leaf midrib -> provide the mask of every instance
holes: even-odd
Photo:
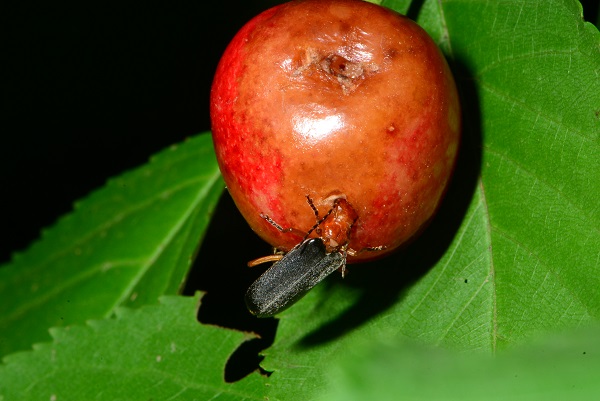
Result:
[[[115,307],[120,304],[130,295],[129,291],[136,286],[152,264],[161,254],[166,247],[161,245],[166,244],[175,237],[176,233],[185,222],[190,213],[198,206],[198,200],[212,188],[217,181],[220,175],[217,168],[211,176],[212,180],[206,181],[207,185],[203,185],[191,205],[173,227],[164,241],[157,247],[155,252],[147,259],[137,259],[140,261],[147,260],[148,262],[142,265],[138,273],[132,281],[133,284],[128,286],[124,291],[123,295],[108,309],[104,317],[110,316]],[[22,303],[19,308],[7,315],[2,320],[5,322],[13,321],[37,306],[45,302],[58,294],[80,282],[84,279],[93,275],[104,268],[105,264],[110,262],[105,260],[103,263],[97,264],[97,268],[88,269],[87,271],[67,281],[48,292],[43,293],[43,296],[33,298],[29,298],[30,302]],[[139,209],[147,206],[160,199],[166,191],[164,191],[150,198],[146,201],[136,205],[119,216],[125,216],[133,213]],[[207,177],[203,176],[195,179],[186,181],[175,187],[171,187],[169,192],[173,193],[183,190],[199,181],[202,181]],[[93,231],[96,233],[121,220],[122,217],[112,219],[104,225]],[[84,240],[74,241],[74,244],[66,249],[72,249]],[[42,262],[41,266],[51,262]],[[94,236],[91,232],[87,237]]]
[[[156,250],[142,267],[137,275],[130,281],[130,285],[124,290],[122,296],[115,305],[120,305],[130,294],[149,269],[173,240],[195,210],[201,202],[215,185],[218,181],[220,176],[220,172],[218,168],[215,168],[210,176],[212,178],[206,182],[199,190],[197,195],[191,203],[189,208],[183,213],[178,221],[174,224],[172,228],[157,247]]]

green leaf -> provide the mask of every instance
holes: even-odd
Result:
[[[366,340],[386,340],[399,337],[448,348],[491,354],[533,339],[541,333],[589,324],[600,319],[600,216],[598,206],[600,195],[600,79],[600,35],[595,27],[583,21],[579,4],[573,1],[517,2],[424,1],[417,19],[431,33],[446,54],[454,70],[461,95],[464,124],[463,144],[455,178],[437,217],[423,236],[403,252],[370,265],[350,266],[347,279],[331,278],[282,315],[274,346],[265,352],[264,368],[272,372],[270,397],[287,399],[312,399],[322,392],[331,359],[360,347]]]
[[[521,345],[544,333],[597,322],[600,315],[600,219],[597,205],[600,194],[600,80],[600,33],[582,19],[579,3],[569,0],[480,2],[460,0],[412,2],[385,0],[381,3],[412,14],[436,40],[448,58],[457,79],[463,106],[464,137],[455,177],[439,213],[427,231],[405,250],[375,263],[349,267],[347,278],[331,277],[281,316],[274,345],[265,352],[264,368],[274,372],[268,380],[254,374],[233,385],[222,384],[224,359],[242,340],[227,330],[199,326],[180,304],[167,313],[164,305],[117,313],[117,318],[94,323],[90,327],[53,330],[54,344],[37,346],[35,351],[10,356],[0,372],[0,385],[6,399],[36,389],[42,399],[89,398],[128,399],[196,398],[295,400],[321,398],[328,385],[333,364],[342,355],[341,380],[352,380],[359,368],[374,365],[377,373],[366,372],[364,391],[372,390],[380,371],[419,372],[421,387],[413,391],[426,397],[443,385],[459,389],[470,375],[482,386],[510,370],[519,359],[523,382],[505,381],[507,394],[540,386],[540,369],[553,361],[539,359],[541,348],[529,350]],[[0,333],[3,352],[26,348],[33,342],[44,340],[47,327],[63,324],[110,316],[118,305],[151,303],[161,293],[176,292],[204,227],[191,222],[206,217],[222,187],[208,138],[200,137],[170,153],[161,154],[152,164],[111,184],[82,203],[74,214],[61,221],[34,247],[0,272]],[[588,374],[598,370],[597,359],[583,360],[580,376],[573,372],[579,360],[568,351],[556,353],[557,363],[544,390],[558,389],[560,376],[583,380],[569,382],[586,389]],[[202,351],[189,348],[180,356],[189,360],[155,369],[170,352],[172,344],[207,344]],[[410,387],[415,381],[381,373],[382,379]],[[431,386],[426,380],[426,361],[435,361]],[[597,345],[574,338],[573,345],[590,344],[590,355],[597,355]],[[406,348],[408,340],[438,348]],[[392,349],[372,349],[369,342],[391,344]],[[186,315],[185,324],[175,323],[170,317]],[[461,374],[447,378],[455,362]],[[160,342],[145,341],[156,332]],[[110,368],[101,370],[103,356]],[[383,399],[390,387],[381,385]],[[443,348],[462,351],[460,357]],[[494,353],[500,362],[487,360]],[[398,386],[390,390],[402,394]]]
[[[100,400],[202,400],[217,399],[240,400],[261,399],[252,389],[262,387],[262,378],[255,374],[244,382],[233,385],[224,382],[224,370],[228,357],[241,343],[251,338],[248,334],[199,324],[195,317],[200,298],[170,296],[161,298],[160,305],[148,306],[137,309],[116,308],[116,318],[88,322],[87,326],[74,326],[51,330],[54,342],[35,346],[35,350],[12,355],[6,358],[4,366],[0,366],[0,400],[59,400],[63,401]]]
[[[493,275],[494,295],[493,345],[502,346],[522,339],[532,332],[564,326],[574,326],[600,317],[600,281],[598,251],[600,247],[600,211],[597,206],[600,195],[600,170],[597,163],[600,157],[600,119],[597,114],[600,109],[600,34],[594,26],[583,21],[580,4],[573,1],[548,2],[500,2],[487,4],[450,2],[443,8],[454,58],[461,62],[476,80],[482,118],[483,152],[481,173],[477,188],[483,202],[489,234],[490,271]]]
[[[412,2],[409,0],[381,0],[377,1],[373,2],[376,3],[382,6],[392,9],[401,14],[406,15]]]
[[[376,400],[522,400],[534,401],[593,400],[600,394],[598,375],[600,371],[600,331],[598,327],[566,333],[525,347],[520,347],[495,358],[487,356],[442,351],[408,343],[376,344],[346,354],[335,363],[330,376],[331,389],[328,394],[319,399],[331,401]]]
[[[109,181],[107,185],[76,204],[74,212],[59,220],[57,224],[43,233],[42,238],[23,254],[17,255],[11,263],[0,270],[0,355],[29,348],[33,343],[49,339],[47,330],[51,327],[83,322],[89,319],[110,316],[118,305],[142,305],[149,302],[155,302],[160,295],[176,293],[182,284],[223,186],[213,152],[210,135],[200,135],[165,151],[152,158],[149,164]]]

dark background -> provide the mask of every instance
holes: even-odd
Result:
[[[0,80],[0,237],[0,263],[8,261],[12,252],[22,250],[39,235],[41,229],[52,225],[58,217],[70,211],[74,201],[103,185],[108,178],[145,163],[152,154],[187,137],[209,129],[209,91],[216,64],[230,39],[245,22],[276,2],[256,0],[209,2],[196,0],[175,2],[157,1],[107,3],[103,2],[58,3],[53,1],[23,2],[0,7]]]
[[[254,0],[207,2],[196,0],[175,2],[157,1],[108,3],[84,1],[74,4],[49,1],[23,2],[0,6],[0,248],[0,263],[8,261],[12,252],[22,250],[39,235],[41,229],[54,223],[58,217],[70,211],[74,201],[103,185],[108,178],[146,162],[150,155],[189,136],[209,129],[208,98],[213,73],[219,58],[228,42],[239,28],[254,15],[275,4],[274,0]],[[584,3],[586,19],[596,21],[598,16],[598,0],[591,0]]]

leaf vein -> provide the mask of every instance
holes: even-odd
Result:
[[[417,304],[411,311],[412,316],[433,290],[441,279],[454,257],[460,243],[468,230],[468,227],[472,224],[477,210],[480,208],[481,204],[480,202],[469,217],[469,219],[465,225],[465,228],[461,231],[460,235],[456,241],[456,243],[453,247],[452,252],[447,259],[445,265],[440,269],[439,273],[433,282]]]
[[[492,283],[492,302],[491,309],[492,307],[491,316],[492,320],[491,325],[492,328],[491,333],[491,343],[492,353],[495,354],[497,349],[498,329],[497,304],[497,291],[495,275],[495,267],[493,253],[493,245],[491,235],[492,228],[489,211],[489,207],[485,193],[485,187],[482,179],[480,177],[479,182],[479,186],[481,193],[482,204],[485,208],[486,224],[486,242],[490,245],[488,246],[490,257],[490,265],[488,275]]]
[[[206,178],[205,176],[200,176],[193,179],[185,181],[176,186],[167,189],[153,196],[146,199],[142,202],[136,204],[126,209],[121,213],[106,221],[71,243],[66,247],[47,257],[36,266],[32,266],[28,274],[44,268],[49,264],[56,260],[83,243],[87,242],[99,233],[112,227],[117,224],[126,217],[138,211],[151,205],[162,198],[167,194],[172,194],[185,189],[199,182],[203,182]]]
[[[135,278],[131,280],[129,286],[123,290],[123,293],[120,299],[115,305],[121,304],[129,295],[149,269],[155,262],[167,247],[166,245],[172,241],[193,212],[198,206],[199,200],[203,198],[218,181],[220,174],[218,169],[211,175],[211,179],[207,181],[207,184],[201,186],[195,199],[190,203],[190,207],[183,213],[178,221],[174,224],[172,228],[161,242],[161,246],[156,247],[156,251],[148,259],[139,271]]]
[[[574,127],[568,127],[562,122],[552,118],[540,110],[535,109],[527,103],[514,97],[494,86],[482,79],[477,80],[481,88],[486,90],[500,99],[512,105],[512,107],[518,106],[523,112],[527,111],[536,116],[542,116],[547,121],[557,126],[566,130],[571,133],[588,142],[594,142],[591,138],[586,137],[582,131],[577,129]]]
[[[563,281],[560,274],[543,261],[538,254],[533,251],[523,243],[513,237],[507,232],[493,225],[493,233],[501,236],[521,249],[536,261],[536,266],[538,265],[546,270],[545,281],[549,273],[551,274],[561,286],[564,290],[568,292],[572,299],[577,300],[580,305],[584,308],[586,313],[589,317],[593,317],[593,313],[583,299],[574,292]]]
[[[513,165],[525,174],[536,180],[535,182],[545,186],[557,194],[559,198],[564,199],[568,205],[574,209],[574,210],[587,218],[593,218],[588,213],[573,201],[563,191],[551,184],[540,176],[532,172],[519,162],[506,154],[495,150],[488,146],[484,145],[482,147],[488,152],[499,157],[503,160]],[[600,228],[596,227],[594,231],[600,234]]]

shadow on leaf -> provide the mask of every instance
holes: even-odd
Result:
[[[237,209],[229,194],[225,192],[219,202],[185,287],[184,294],[192,294],[199,289],[206,292],[199,310],[198,319],[201,323],[214,325],[242,331],[256,333],[260,338],[246,341],[231,355],[226,367],[224,375],[227,382],[237,381],[256,370],[260,370],[259,365],[262,359],[259,355],[260,351],[268,347],[273,343],[278,321],[272,318],[266,319],[257,319],[247,311],[244,301],[244,294],[251,283],[262,273],[263,269],[249,269],[246,264],[249,260],[271,253],[271,248],[252,231]]]
[[[296,346],[300,348],[313,347],[333,340],[362,325],[375,316],[385,311],[402,298],[406,290],[435,266],[451,244],[463,220],[476,189],[481,168],[482,139],[479,100],[474,79],[465,64],[452,59],[449,63],[455,77],[461,99],[463,122],[463,134],[454,175],[439,209],[427,228],[409,244],[391,256],[364,266],[349,266],[350,273],[342,282],[329,281],[335,285],[344,285],[357,288],[361,293],[357,302],[335,319],[303,337]]]
[[[303,337],[295,346],[302,348],[308,348],[332,341],[361,326],[396,303],[413,283],[420,279],[437,263],[447,250],[455,236],[464,218],[476,188],[481,167],[482,135],[480,123],[479,101],[474,80],[466,67],[455,61],[450,63],[459,88],[461,99],[463,119],[463,135],[454,175],[438,212],[423,233],[405,247],[389,257],[368,264],[351,266],[347,277],[343,281],[340,276],[329,278],[327,284],[348,286],[360,291],[359,300],[333,320]],[[189,295],[198,290],[206,291],[198,317],[200,322],[258,334],[261,339],[248,341],[241,345],[229,359],[224,374],[226,381],[230,382],[239,380],[256,370],[266,374],[259,366],[262,359],[258,353],[271,346],[274,341],[278,320],[272,318],[264,319],[255,318],[246,309],[243,299],[246,289],[265,269],[252,269],[245,267],[248,260],[271,253],[270,247],[252,231],[237,210],[229,194],[223,194],[210,225],[184,292]]]

